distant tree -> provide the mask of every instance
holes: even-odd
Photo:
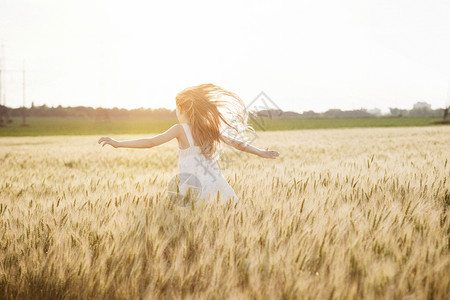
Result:
[[[0,105],[0,127],[3,127],[4,125],[4,123],[3,119],[6,115],[7,114],[7,110],[6,106]]]
[[[406,116],[408,114],[408,110],[404,109],[393,108],[389,108],[391,116],[399,117]]]
[[[323,116],[327,117],[331,117],[331,118],[340,116],[341,114],[342,116],[342,110],[338,109],[331,109],[327,110],[327,111],[323,113]]]
[[[325,117],[332,118],[359,118],[374,117],[364,109],[355,110],[347,111],[343,111],[339,109],[330,109],[323,113],[324,118]]]
[[[59,117],[65,117],[69,114],[65,111],[67,110],[60,105],[59,104],[56,108],[52,108],[51,111],[51,115]]]
[[[316,117],[320,116],[320,114],[313,111],[314,110],[308,110],[310,111],[305,111],[300,115],[303,117]]]
[[[109,120],[110,118],[108,111],[108,109],[102,108],[100,107],[96,109],[96,113],[95,117],[96,119]]]
[[[425,117],[429,115],[430,114],[430,110],[428,108],[424,107],[420,107],[418,108],[414,108],[408,112],[408,116],[415,117]]]
[[[2,105],[0,105],[0,127],[2,127],[9,123],[10,123],[13,121],[9,118],[8,109],[6,106]]]
[[[47,105],[43,104],[43,105],[33,108],[33,113],[34,111],[35,116],[42,117],[44,117],[51,116],[50,109]]]
[[[445,122],[449,112],[450,106],[450,104],[448,107],[444,108],[443,121]]]

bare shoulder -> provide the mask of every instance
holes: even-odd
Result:
[[[184,129],[183,129],[181,124],[176,124],[172,126],[167,131],[173,136],[178,138],[182,133]]]
[[[171,126],[168,131],[177,132],[179,133],[179,131],[180,133],[182,129],[183,131],[183,125],[182,125],[178,123],[173,125],[172,124],[172,128]]]
[[[182,125],[178,123],[176,124],[175,124],[172,126],[171,126],[169,130],[180,131],[182,129]]]

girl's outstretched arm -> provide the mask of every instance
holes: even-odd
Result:
[[[268,148],[264,149],[260,149],[254,146],[232,138],[221,135],[221,139],[222,141],[238,150],[250,153],[259,156],[263,158],[270,158],[274,159],[279,156],[279,152],[274,150],[268,150]]]
[[[180,124],[175,124],[165,132],[154,137],[150,138],[145,138],[133,140],[117,141],[109,137],[101,137],[98,141],[99,145],[103,142],[102,146],[108,144],[115,148],[123,147],[126,148],[151,148],[167,142],[175,138],[179,138],[182,129]]]

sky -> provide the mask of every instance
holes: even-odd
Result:
[[[322,112],[332,108],[346,110],[378,107],[385,113],[392,107],[411,109],[415,102],[429,102],[434,110],[450,103],[450,0],[417,1],[389,0],[366,1],[362,0],[268,1],[229,0],[225,1],[134,1],[79,0],[75,1],[47,0],[0,0],[0,45],[3,100],[9,108],[23,106],[23,69],[25,65],[25,105],[78,106],[133,108],[175,108],[175,95],[186,87],[211,82],[238,94],[245,103],[249,104],[263,91],[280,110],[301,112],[311,110]]]

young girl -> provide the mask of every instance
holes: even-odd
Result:
[[[203,84],[193,87],[189,87],[177,94],[176,99],[176,114],[180,124],[174,125],[165,132],[154,137],[124,141],[117,141],[109,137],[101,137],[97,143],[109,144],[115,148],[121,147],[134,148],[151,148],[162,144],[176,138],[179,146],[179,175],[185,179],[180,182],[190,182],[179,187],[180,194],[184,196],[188,188],[197,188],[199,198],[203,198],[205,200],[219,198],[222,203],[230,200],[237,202],[237,196],[222,174],[216,159],[220,142],[226,143],[238,150],[247,152],[265,158],[275,158],[279,156],[278,151],[257,148],[238,138],[237,135],[242,135],[246,129],[252,128],[247,125],[247,112],[243,101],[235,94],[213,84]]]

